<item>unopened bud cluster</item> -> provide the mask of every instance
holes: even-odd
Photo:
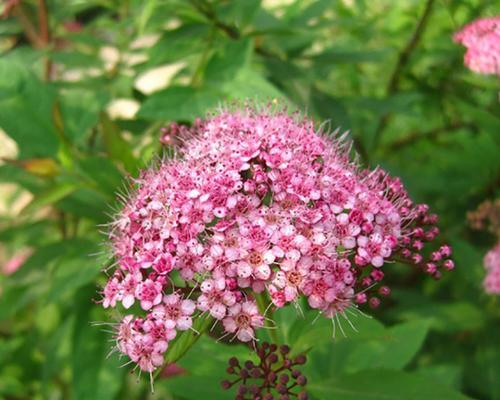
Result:
[[[292,399],[305,400],[309,398],[305,389],[308,380],[297,367],[307,362],[306,356],[302,354],[295,357],[290,357],[290,349],[287,345],[278,346],[265,342],[255,348],[259,361],[255,363],[249,360],[243,363],[233,356],[228,362],[227,374],[233,375],[232,379],[221,381],[222,389],[235,389],[235,400],[287,400]]]

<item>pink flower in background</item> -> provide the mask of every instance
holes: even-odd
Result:
[[[17,252],[8,260],[7,260],[2,269],[2,273],[5,275],[10,275],[16,272],[26,261],[30,257],[33,252],[32,248],[27,248]]]
[[[344,136],[317,131],[312,121],[297,114],[248,107],[242,110],[225,110],[182,130],[182,146],[178,146],[178,156],[142,173],[112,226],[110,237],[118,267],[103,290],[103,307],[122,307],[134,309],[134,314],[123,319],[117,334],[117,348],[148,372],[160,367],[162,355],[177,332],[191,329],[196,318],[211,318],[222,325],[225,336],[245,342],[257,339],[256,331],[264,325],[264,309],[259,309],[255,300],[257,293],[271,299],[270,307],[281,308],[304,297],[311,308],[332,319],[361,304],[377,307],[390,290],[381,285],[385,275],[384,267],[387,261],[401,260],[438,279],[442,272],[454,268],[449,245],[432,252],[429,245],[438,235],[437,216],[430,213],[427,205],[413,203],[399,179],[390,176],[380,168],[373,170],[364,169],[349,159],[351,148]],[[177,132],[178,126],[173,124],[167,133]]]
[[[467,25],[460,31],[454,35],[455,42],[460,43],[467,48],[464,60],[465,65],[470,69],[475,72],[483,74],[491,74],[500,75],[500,17],[488,17],[475,20]]]
[[[484,265],[487,271],[487,274],[483,283],[486,293],[491,294],[500,294],[500,242],[496,246],[487,253],[484,259]]]

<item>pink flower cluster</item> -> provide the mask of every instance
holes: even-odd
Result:
[[[437,216],[429,214],[427,205],[413,205],[399,179],[390,177],[380,169],[365,171],[349,159],[350,148],[343,137],[331,137],[316,130],[312,121],[284,112],[247,108],[239,111],[225,111],[193,126],[176,159],[162,162],[157,168],[144,171],[112,226],[110,236],[118,267],[104,288],[103,307],[115,307],[119,302],[126,310],[138,303],[135,313],[147,315],[143,317],[126,316],[121,323],[117,339],[119,350],[126,354],[144,370],[151,371],[161,364],[161,357],[177,330],[190,329],[193,315],[207,315],[220,322],[227,335],[245,342],[255,339],[255,330],[264,325],[264,310],[257,308],[256,296],[268,298],[272,307],[282,307],[305,296],[310,307],[331,319],[355,304],[368,303],[375,308],[390,291],[387,286],[380,286],[385,274],[384,263],[396,260],[414,265],[436,278],[440,276],[442,269],[452,270],[451,249],[446,245],[426,256],[423,252],[427,242],[434,241],[438,233]]]
[[[500,243],[499,243],[487,253],[484,259],[484,265],[487,271],[487,274],[483,283],[486,293],[496,295],[500,294]]]
[[[466,47],[467,51],[464,58],[465,65],[474,72],[485,74],[491,74],[500,75],[500,17],[490,17],[478,19],[467,25],[460,31],[454,35],[454,41],[460,43]]]

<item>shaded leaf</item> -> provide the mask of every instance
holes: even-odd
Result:
[[[173,86],[162,91],[155,93],[144,102],[138,113],[138,117],[155,120],[186,121],[193,121],[196,117],[204,116],[207,111],[218,103],[221,99],[221,93],[215,89],[209,88],[201,88],[197,89],[190,87]]]
[[[343,375],[329,381],[320,384],[312,383],[308,385],[308,389],[320,399],[351,400],[399,400],[403,399],[408,400],[465,400],[469,398],[447,387],[416,374],[411,374],[403,372],[379,370],[375,371],[368,370],[355,374]]]

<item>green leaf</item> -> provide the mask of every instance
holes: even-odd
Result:
[[[99,122],[99,112],[102,110],[109,99],[108,95],[104,93],[81,88],[62,89],[60,96],[60,104],[62,116],[64,123],[64,129],[67,136],[73,143],[82,145],[87,133]]]
[[[218,4],[217,11],[218,16],[225,21],[236,26],[241,30],[251,23],[260,7],[261,0],[234,0],[230,2],[222,2]]]
[[[112,121],[109,118],[105,113],[101,113],[100,118],[101,127],[104,145],[111,159],[122,164],[125,169],[134,176],[137,171],[138,163],[131,150],[131,145],[124,140],[117,125]]]
[[[396,371],[379,370],[375,371],[368,370],[358,373],[339,376],[334,379],[321,383],[312,383],[308,384],[308,390],[320,399],[353,400],[465,400],[469,398],[449,388],[431,380],[420,376],[416,374],[412,374]]]
[[[312,103],[317,112],[322,119],[326,119],[331,121],[331,125],[333,129],[339,127],[344,130],[347,130],[351,128],[352,124],[346,107],[342,100],[336,97],[327,94],[313,87],[311,94]]]
[[[151,18],[157,6],[157,0],[151,0],[149,1],[144,3],[144,5],[141,13],[137,21],[138,29],[138,34],[143,36],[146,26]]]
[[[243,68],[238,74],[235,79],[224,84],[223,89],[226,94],[228,99],[233,100],[237,100],[254,99],[261,102],[268,102],[275,99],[282,101],[286,103],[290,103],[283,93],[261,75],[249,68]]]
[[[233,356],[243,361],[251,359],[255,362],[254,352],[245,345],[234,343],[229,345],[224,343],[217,342],[212,338],[207,335],[201,335],[194,347],[179,360],[178,365],[187,371],[184,375],[173,377],[166,380],[158,380],[158,386],[162,385],[171,393],[180,398],[192,400],[207,399],[216,399],[227,400],[234,399],[234,391],[221,390],[220,382],[228,377],[226,371],[228,359]],[[172,349],[168,348],[167,354]],[[196,385],[192,384],[196,381]]]
[[[91,156],[79,161],[78,165],[81,174],[90,179],[99,191],[111,197],[113,197],[116,193],[123,180],[123,176],[113,163],[107,158],[95,156]]]
[[[467,330],[476,330],[482,327],[485,323],[485,316],[481,310],[474,304],[467,302],[441,303],[429,301],[419,305],[403,307],[398,311],[398,318],[410,321],[420,318],[426,318],[431,324],[431,329],[444,333],[449,333]]]
[[[277,324],[282,332],[282,325],[288,325],[287,321],[294,321],[289,328],[284,330],[284,342],[290,345],[294,353],[298,353],[314,349],[325,347],[331,351],[338,346],[339,342],[347,345],[352,350],[353,346],[361,342],[382,336],[385,331],[384,326],[379,322],[373,318],[369,318],[359,315],[346,315],[350,320],[352,325],[356,330],[352,328],[347,319],[342,316],[337,320],[331,320],[324,318],[318,316],[317,312],[311,311],[306,312],[304,318],[300,318],[297,314],[296,310],[290,309],[284,313],[280,310],[276,314],[277,320]]]
[[[57,133],[51,119],[53,105],[55,98],[55,93],[50,86],[41,82],[21,64],[6,60],[0,60],[0,127],[18,143],[20,158],[39,158],[56,155],[58,148]]]
[[[167,364],[175,362],[181,358],[196,342],[200,337],[208,328],[213,321],[212,318],[206,317],[204,318],[198,318],[194,321],[193,326],[194,330],[188,330],[178,334],[178,337],[174,341],[169,347],[167,354],[166,352],[165,363]],[[193,331],[196,330],[197,332]]]
[[[372,50],[358,51],[334,49],[332,50],[327,50],[319,54],[308,57],[316,63],[330,65],[337,63],[356,63],[379,62],[386,60],[388,55],[390,54],[390,51],[386,49]]]
[[[38,284],[30,283],[19,285],[5,287],[0,298],[0,320],[4,320],[12,317],[20,310],[24,308],[28,304],[42,295],[46,291],[47,287],[46,282],[38,282]]]
[[[109,218],[106,213],[112,212],[109,195],[106,195],[101,192],[94,189],[80,188],[67,197],[58,202],[58,209],[60,210],[80,217],[87,218],[100,223],[107,221]]]
[[[53,276],[51,278],[51,290],[48,297],[48,301],[54,301],[68,293],[93,281],[95,277],[99,274],[105,261],[97,257],[95,253],[100,249],[94,242],[80,239],[76,239],[68,242],[73,246],[69,252],[58,260]]]
[[[203,117],[209,109],[215,106],[221,99],[221,93],[216,89],[203,87],[197,89],[190,87],[173,86],[159,92],[155,93],[144,102],[138,113],[138,116],[144,118],[152,120],[191,121],[198,117]]]
[[[32,200],[22,211],[23,214],[28,214],[34,212],[42,207],[47,206],[53,204],[66,197],[72,193],[77,189],[77,185],[72,182],[61,182],[57,183],[41,193],[37,193]]]
[[[149,59],[147,63],[147,67],[151,67],[166,63],[177,61],[194,54],[203,50],[206,45],[205,42],[209,29],[208,25],[196,24],[185,24],[177,29],[165,32],[155,45],[148,51]]]
[[[370,368],[401,369],[410,362],[421,347],[428,332],[429,326],[429,321],[423,320],[416,320],[406,323],[400,324],[388,329],[378,337],[362,341],[357,341],[352,351],[348,357],[344,369],[347,372],[356,372],[361,370]]]
[[[91,322],[103,317],[96,312],[96,308],[90,299],[95,295],[95,288],[93,284],[80,290],[75,298],[75,306],[74,311],[76,315],[74,330],[71,364],[73,372],[72,385],[73,399],[78,400],[98,399],[103,400],[113,400],[120,389],[125,369],[119,368],[120,362],[117,356],[106,358],[106,354],[110,351],[109,335],[100,328],[91,325]]]
[[[227,42],[219,51],[215,53],[208,63],[205,70],[205,81],[209,84],[215,85],[219,82],[222,82],[234,79],[239,71],[243,68],[248,65],[252,51],[252,42],[248,38],[236,41],[232,40]]]
[[[419,368],[417,372],[420,375],[424,377],[428,377],[443,384],[455,389],[459,389],[463,373],[463,369],[460,365],[446,364],[438,364]]]
[[[0,182],[10,182],[18,184],[29,191],[34,193],[44,189],[47,183],[44,180],[13,164],[6,164],[0,166]]]

